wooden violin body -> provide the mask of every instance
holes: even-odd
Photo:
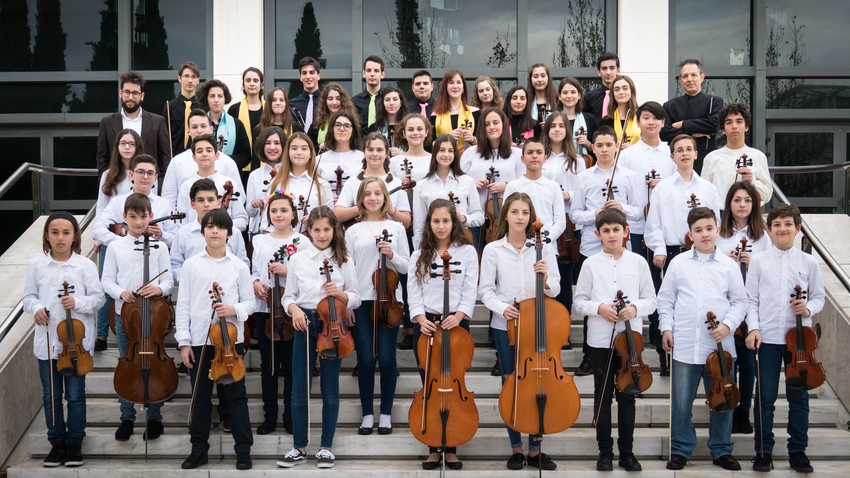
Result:
[[[338,298],[326,297],[317,304],[317,313],[321,328],[317,338],[317,350],[320,357],[331,360],[340,360],[350,355],[354,349],[354,340],[344,321],[347,309],[345,302]],[[325,258],[323,270],[326,280],[330,281],[331,275],[331,269],[329,265],[329,261]]]
[[[615,385],[621,393],[637,394],[648,391],[653,382],[652,373],[647,365],[643,362],[641,353],[644,347],[643,334],[633,331],[629,320],[624,320],[625,330],[615,336],[612,347],[614,352],[620,357],[620,367],[614,374]],[[622,292],[618,291],[618,299],[622,301]]]
[[[791,361],[785,368],[787,385],[793,389],[804,390],[810,390],[818,387],[825,382],[826,374],[822,364],[816,360],[814,352],[817,348],[818,336],[813,328],[802,325],[802,316],[796,315],[796,327],[791,329],[786,334],[786,345],[792,356]],[[795,299],[805,298],[805,293],[798,284],[795,288]]]
[[[270,312],[270,316],[265,325],[265,332],[267,336],[271,341],[290,340],[294,337],[295,330],[293,325],[291,316],[286,313],[281,300],[285,292],[285,288],[280,286],[280,277],[275,273],[273,287],[268,291],[267,304]],[[273,262],[280,262],[280,255],[276,251]]]
[[[81,376],[87,374],[93,368],[93,360],[90,352],[85,349],[82,344],[85,337],[85,326],[82,321],[72,318],[70,310],[66,310],[66,318],[57,324],[57,339],[63,346],[62,353],[57,355],[57,369],[64,377]],[[63,293],[60,297],[68,296],[73,288],[66,280],[63,284]]]
[[[575,225],[571,220],[568,213],[566,219],[567,228],[556,241],[557,250],[560,257],[569,257],[572,263],[577,263],[580,259],[580,255],[579,244],[575,237]]]
[[[236,324],[226,321],[224,317],[218,316],[217,321],[212,323],[209,332],[209,340],[214,349],[214,355],[210,365],[209,378],[219,384],[232,384],[243,379],[247,370],[241,355],[237,353],[235,346],[238,339],[238,330]],[[213,282],[212,292],[215,303],[221,303],[223,294],[217,282]]]
[[[496,226],[503,202],[503,199],[496,194],[494,194],[491,199],[486,202],[485,207],[485,214],[489,221],[490,226],[486,229],[486,239],[487,243],[495,242],[496,238]]]
[[[584,161],[585,161],[586,169],[590,169],[593,165],[593,158],[591,155],[587,154],[583,154],[581,155]],[[579,135],[583,135],[582,136],[586,135],[585,129],[582,125],[582,127],[579,127]]]
[[[380,324],[386,327],[394,327],[401,323],[403,315],[403,310],[396,297],[396,292],[399,282],[399,276],[396,271],[387,267],[386,262],[386,256],[381,253],[381,266],[372,274],[372,281],[378,296],[371,307],[370,316],[374,325]],[[387,230],[383,230],[384,241],[388,240]]]
[[[707,397],[706,403],[712,411],[719,413],[730,413],[740,404],[740,392],[732,376],[733,359],[730,353],[723,350],[722,342],[718,342],[716,351],[712,352],[706,359],[706,369],[713,383]],[[718,325],[715,320],[715,316],[712,312],[707,312],[707,322],[709,326],[709,330],[716,329]]]

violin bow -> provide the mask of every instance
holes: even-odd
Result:
[[[616,151],[615,152],[614,165],[612,169],[611,177],[610,182],[610,188],[614,188],[614,177],[616,172],[620,154],[622,150],[622,142],[626,139],[627,135],[624,130],[623,136],[617,143]],[[631,111],[627,109],[626,118],[628,118]],[[628,120],[625,122],[628,123]]]
[[[305,362],[306,366],[306,385],[305,389],[306,399],[306,425],[307,427],[306,440],[309,445],[311,432],[310,426],[311,422],[310,411],[310,405],[309,401],[310,397],[310,387],[312,375],[311,365],[310,361],[309,330],[305,331],[305,352],[306,358]]]
[[[307,195],[305,199],[305,207],[301,214],[306,214],[306,208],[309,202],[313,187],[317,181],[319,166],[321,159],[321,154],[316,154],[317,159],[315,167],[311,174],[312,181]],[[303,225],[299,220],[299,233],[301,232]],[[309,429],[309,423],[308,426]]]
[[[614,323],[612,327],[612,331],[609,344],[605,375],[603,377],[603,386],[600,395],[599,401],[595,405],[596,410],[592,422],[592,428],[596,429],[599,416],[601,412],[601,404],[604,399],[606,386],[608,381],[607,378],[612,364],[613,356],[613,344],[615,336],[617,323]],[[616,308],[619,315],[619,303]]]
[[[152,283],[168,271],[168,269],[166,269],[160,273],[156,276],[138,288],[134,293],[134,295],[139,295],[139,292],[148,285]]]
[[[756,343],[755,354],[755,361],[757,380],[758,387],[756,388],[759,410],[759,419],[760,441],[760,453],[759,455],[762,459],[764,456],[763,423],[762,411],[761,384],[760,373],[759,350],[760,343]]]
[[[50,333],[49,311],[45,307],[45,311],[48,317],[48,323],[46,328],[47,342],[47,353],[48,351],[47,359],[49,364],[49,381],[50,403],[51,425],[55,425],[54,393],[53,376],[53,370],[52,351]]]
[[[192,395],[188,419],[188,425],[192,426],[194,408],[196,401],[196,397],[198,388],[198,384],[201,378],[200,369],[196,373],[196,377]],[[200,367],[203,363],[205,352],[210,335],[210,331],[208,327],[208,332],[200,355],[200,359],[195,363]],[[210,319],[210,325],[215,317],[215,309],[213,309]],[[213,305],[216,303],[213,300]]]

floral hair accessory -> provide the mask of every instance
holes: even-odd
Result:
[[[294,196],[289,192],[284,190],[275,190],[272,194],[268,196],[266,203],[268,204],[270,203],[272,198],[276,196],[285,196],[289,198],[294,202],[295,200]]]

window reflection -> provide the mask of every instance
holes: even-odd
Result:
[[[275,11],[275,41],[276,69],[297,69],[299,60],[308,55],[318,60],[323,68],[350,68],[352,52],[351,40],[352,34],[352,5],[350,0],[324,0],[317,2],[298,0],[277,0]]]
[[[708,94],[714,92],[716,96],[723,98],[724,104],[739,103],[746,105],[749,111],[753,112],[752,97],[752,79],[726,79],[710,78],[705,80],[702,85],[702,92]],[[726,137],[722,133],[717,136],[716,140],[719,148],[725,146],[726,142]],[[746,144],[752,145],[753,136],[753,130],[751,127],[745,136]],[[684,92],[677,78],[676,83],[676,96],[682,96]]]
[[[774,138],[775,164],[781,166],[817,165],[833,163],[834,135],[830,132],[818,133],[809,132],[805,133],[776,133]],[[775,175],[775,181],[788,197],[822,197],[831,198],[833,194],[833,172],[800,174],[789,174]]]
[[[194,61],[201,70],[206,68],[206,0],[189,0],[171,1],[149,0],[134,0],[133,5],[133,68],[139,70],[166,70],[175,69],[184,61]]]
[[[676,35],[676,54],[677,64],[685,59],[694,58],[699,60],[706,66],[748,66],[752,65],[750,57],[751,41],[750,27],[751,21],[751,0],[714,0],[710,2],[699,0],[676,0],[676,17],[675,21]]]
[[[94,168],[97,149],[97,141],[95,137],[53,137],[54,159],[54,166],[69,168]],[[71,199],[76,200],[97,199],[98,177],[84,177],[54,176],[54,200]]]
[[[23,162],[40,163],[40,137],[23,137],[19,138],[9,137],[0,137],[0,149],[8,159],[5,161],[0,162],[0,177],[6,178],[10,177]],[[26,173],[25,176],[18,180],[7,193],[2,196],[2,200],[32,200],[30,173]]]
[[[0,114],[19,113],[108,113],[117,111],[119,106],[117,82],[61,83],[16,83],[3,83],[0,89]]]
[[[850,79],[809,79],[797,78],[793,79],[775,78],[768,78],[766,86],[767,109],[850,109]]]
[[[529,66],[536,63],[545,63],[552,67],[594,67],[598,58],[605,50],[605,0],[536,0],[528,3],[528,50]]]
[[[846,52],[846,46],[850,41],[850,33],[847,28],[847,2],[840,0],[826,0],[815,2],[803,2],[784,0],[768,0],[766,5],[767,25],[767,66],[816,67],[840,67],[850,65]]]

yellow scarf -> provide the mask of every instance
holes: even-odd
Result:
[[[249,141],[249,146],[253,155],[253,133],[250,121],[247,97],[245,97],[240,103],[238,118],[237,119],[242,122],[246,130]],[[251,172],[251,164],[250,163],[243,168],[243,171]],[[265,105],[265,100],[261,98],[262,109]],[[264,164],[261,162],[260,167]]]
[[[435,128],[437,137],[442,134],[450,134],[454,128],[452,126],[450,111],[442,114],[436,115]],[[458,128],[464,128],[464,123],[468,122],[465,129],[467,129],[472,133],[475,129],[474,118],[468,106],[461,104],[458,114],[458,120],[457,122]],[[461,155],[466,147],[465,142],[460,141],[458,145],[458,154]]]
[[[626,134],[628,138],[627,143],[633,145],[639,141],[641,136],[641,131],[637,124],[635,116],[632,116],[626,123]],[[623,129],[619,113],[619,108],[615,108],[614,118],[613,120],[615,132],[617,136],[618,142],[623,136]]]

